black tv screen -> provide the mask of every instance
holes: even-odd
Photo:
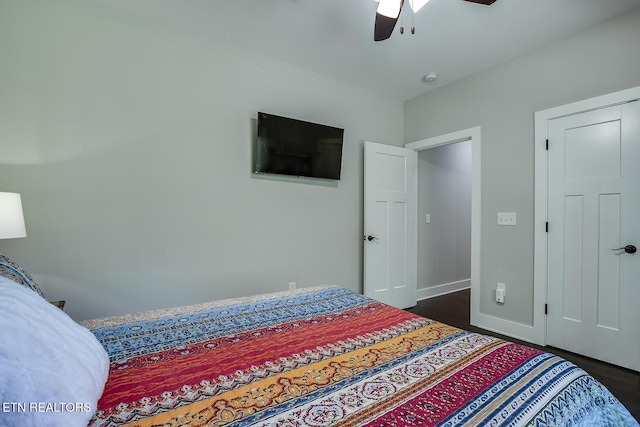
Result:
[[[341,171],[342,146],[344,129],[258,112],[258,128],[255,152],[255,173],[264,173],[339,180]]]

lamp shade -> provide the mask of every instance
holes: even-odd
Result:
[[[20,194],[12,193],[0,192],[0,239],[6,239],[26,237],[26,231]]]

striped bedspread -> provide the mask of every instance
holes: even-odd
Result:
[[[599,383],[575,365],[553,355],[491,337],[467,332],[387,306],[341,287],[307,289],[83,322],[96,336],[110,355],[110,375],[90,426],[269,426],[286,427],[315,426],[492,426],[505,425],[637,426],[628,411]]]

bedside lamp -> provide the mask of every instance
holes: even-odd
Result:
[[[0,239],[7,239],[22,238],[27,236],[20,194],[16,193],[0,192]],[[20,284],[21,284],[37,293],[41,296],[46,299],[37,285],[29,275],[11,260],[3,256],[3,263],[9,263],[9,270],[12,270],[11,276],[15,276],[16,280],[12,277],[8,277]],[[65,301],[54,301],[51,303],[63,310]]]
[[[14,193],[0,192],[0,239],[5,239],[22,238],[27,236],[20,194]]]

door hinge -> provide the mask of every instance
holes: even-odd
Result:
[[[549,150],[549,139],[546,139],[546,150]]]
[[[545,224],[545,232],[547,232],[548,234],[549,228],[549,224],[547,221]]]
[[[545,310],[544,314],[547,315],[548,313],[548,304],[545,304]]]

